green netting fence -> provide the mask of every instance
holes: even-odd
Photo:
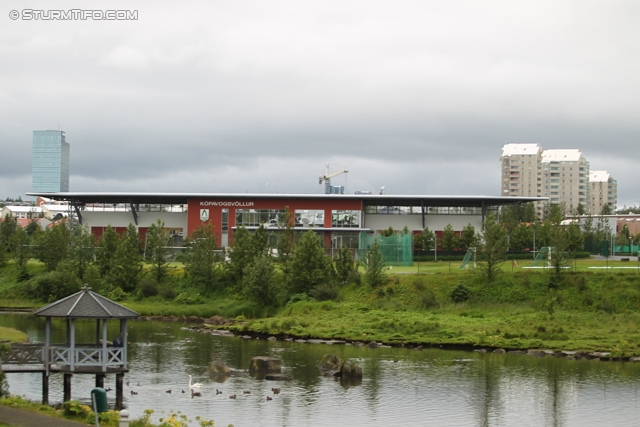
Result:
[[[380,252],[387,265],[394,266],[409,266],[413,265],[413,251],[412,236],[409,234],[401,233],[386,237],[379,234],[372,235],[365,232],[361,232],[359,240],[358,259],[363,260],[366,256],[367,252],[375,240],[380,245]]]

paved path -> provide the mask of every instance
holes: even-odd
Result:
[[[83,426],[86,427],[88,424],[80,422],[47,416],[35,412],[8,407],[9,406],[0,405],[0,421],[8,424],[12,426],[21,427],[79,427]]]

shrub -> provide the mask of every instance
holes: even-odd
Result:
[[[176,303],[189,305],[200,304],[202,301],[200,294],[190,295],[184,292],[179,294],[175,297],[175,301]]]
[[[177,297],[177,292],[174,287],[168,284],[166,284],[158,287],[158,291],[160,296],[165,299],[168,300],[173,300]]]
[[[158,295],[159,291],[158,292],[158,287],[154,281],[148,278],[143,278],[139,284],[139,288],[140,294],[144,297],[152,297]]]
[[[471,292],[464,284],[459,284],[451,291],[450,296],[452,302],[457,303],[461,303],[467,301],[471,296]]]
[[[437,305],[436,297],[434,292],[430,289],[426,289],[421,295],[421,306],[426,309],[431,308]]]
[[[81,287],[81,281],[72,273],[56,271],[52,271],[41,276],[36,280],[35,289],[36,297],[45,302],[52,302],[60,299],[79,291]]]
[[[121,301],[128,297],[128,294],[121,289],[120,287],[116,287],[108,293],[107,298],[108,298],[114,301]]]
[[[334,300],[338,297],[339,292],[338,287],[332,284],[320,284],[313,288],[310,292],[312,297],[319,301]]]
[[[313,299],[311,298],[310,298],[308,294],[304,293],[297,293],[299,294],[295,294],[290,297],[288,303],[287,301],[287,305],[290,305],[295,303],[299,301],[309,301]]]

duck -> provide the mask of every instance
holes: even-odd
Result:
[[[138,395],[138,392],[131,390],[131,395]]]
[[[173,392],[171,391],[173,390],[169,389],[164,392],[171,394]]]
[[[268,397],[267,395],[266,400],[269,401],[273,400],[273,398],[269,396]]]
[[[273,388],[271,389],[274,394],[279,394],[281,390],[280,388]]]
[[[236,399],[236,394],[233,394],[228,397],[231,399]]]
[[[222,394],[222,391],[217,389],[216,390],[216,395]]]
[[[244,390],[243,393],[246,394],[251,394],[251,391],[249,390]]]
[[[192,388],[191,392],[191,396],[192,398],[195,397],[199,397],[201,396],[201,392],[195,391]]]

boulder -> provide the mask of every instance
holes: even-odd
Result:
[[[266,380],[277,381],[289,381],[293,379],[291,375],[283,374],[268,374],[264,376],[265,381]]]
[[[275,358],[264,356],[258,356],[252,358],[249,370],[250,373],[256,373],[254,372],[265,373],[280,373],[281,371],[282,364],[281,360]]]
[[[231,374],[231,370],[223,361],[217,360],[211,363],[208,369],[209,376],[210,375],[229,375]]]
[[[324,356],[318,366],[319,370],[325,375],[334,375],[341,370],[342,361],[337,355],[329,354]]]
[[[501,349],[495,349],[493,352],[493,353],[498,354],[505,354],[506,352],[505,350],[500,348]]]
[[[340,370],[340,374],[341,378],[362,379],[362,369],[355,361],[351,360],[347,360],[342,363]]]

